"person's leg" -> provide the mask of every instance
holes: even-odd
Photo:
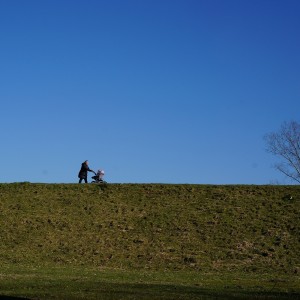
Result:
[[[87,178],[86,176],[84,179],[85,183],[88,183]]]

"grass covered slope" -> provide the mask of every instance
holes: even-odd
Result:
[[[151,271],[164,270],[170,271],[227,272],[260,273],[273,272],[299,278],[300,229],[300,186],[223,186],[201,185],[113,184],[101,189],[95,185],[14,183],[16,184],[0,184],[0,263],[3,267],[11,265],[52,266],[70,265],[79,267],[104,269],[109,268],[128,270],[146,269]]]

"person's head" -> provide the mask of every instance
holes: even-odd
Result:
[[[89,164],[87,159],[84,163],[87,165]]]

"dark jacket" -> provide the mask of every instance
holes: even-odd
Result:
[[[79,178],[87,178],[87,174],[88,170],[90,172],[96,173],[94,171],[90,169],[86,163],[85,161],[83,164],[82,162],[81,168],[78,175]]]

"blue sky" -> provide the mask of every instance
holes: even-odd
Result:
[[[82,162],[88,158],[92,169],[104,168],[107,182],[126,183],[188,183],[211,184],[249,184],[290,183],[271,167],[276,160],[265,151],[263,136],[271,131],[276,131],[284,121],[299,120],[300,98],[300,1],[296,0],[112,0],[43,0],[0,0],[0,90],[1,112],[0,182],[15,182],[22,181],[54,183],[77,183],[77,175]]]

